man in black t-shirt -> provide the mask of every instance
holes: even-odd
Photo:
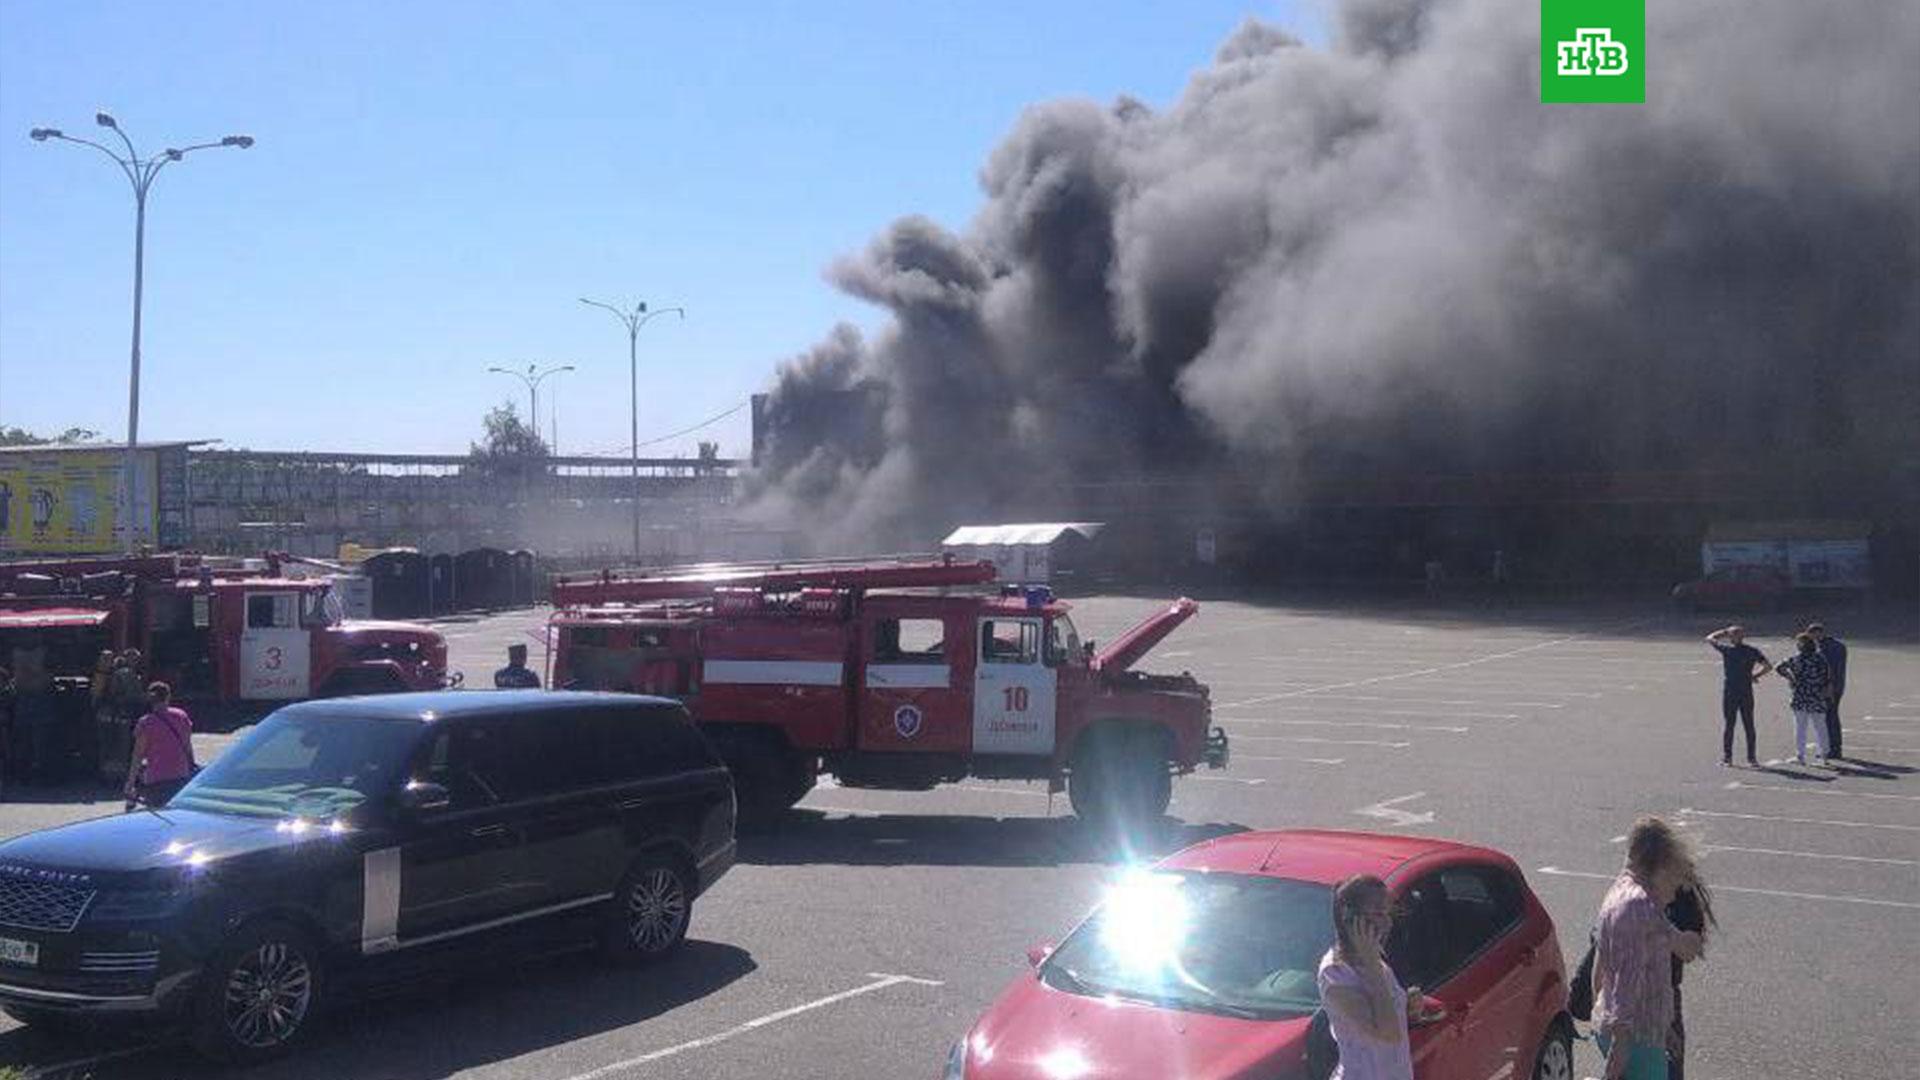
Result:
[[[1745,644],[1745,627],[1733,625],[1708,634],[1704,640],[1720,654],[1724,669],[1722,702],[1723,718],[1723,743],[1722,766],[1730,765],[1734,739],[1734,727],[1737,715],[1745,729],[1748,765],[1756,765],[1753,683],[1772,670],[1772,666],[1756,648]]]

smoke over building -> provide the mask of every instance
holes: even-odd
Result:
[[[1346,0],[1329,46],[1313,48],[1262,22],[1243,24],[1164,112],[1133,102],[1056,101],[1031,107],[981,170],[984,205],[963,234],[908,216],[829,270],[832,282],[892,314],[871,339],[843,326],[783,369],[767,410],[758,505],[840,546],[921,543],[959,521],[982,520],[1126,478],[1178,479],[1210,500],[1279,508],[1317,499],[1360,477],[1661,473],[1772,476],[1789,502],[1804,488],[1869,504],[1911,485],[1920,429],[1920,5],[1889,0],[1837,5],[1757,5],[1716,0],[1649,6],[1646,106],[1540,105],[1537,25],[1531,6],[1496,0]]]

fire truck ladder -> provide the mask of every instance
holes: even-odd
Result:
[[[993,580],[996,572],[991,562],[956,561],[951,555],[920,555],[883,556],[856,560],[838,559],[798,560],[756,563],[712,563],[665,567],[649,571],[609,570],[584,580],[555,579],[551,590],[555,607],[703,598],[722,588],[756,588],[771,592],[816,588],[859,590],[878,588],[941,587],[985,584]]]

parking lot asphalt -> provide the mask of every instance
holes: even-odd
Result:
[[[1678,823],[1697,846],[1721,916],[1705,962],[1688,971],[1689,1073],[1698,1080],[1903,1075],[1920,1056],[1920,1005],[1911,971],[1920,957],[1920,650],[1910,612],[1826,618],[1853,649],[1844,712],[1851,763],[1834,771],[1794,766],[1784,683],[1771,677],[1758,687],[1761,769],[1719,766],[1718,658],[1698,639],[1727,619],[1628,603],[1499,606],[1317,601],[1213,600],[1139,666],[1150,671],[1190,670],[1211,686],[1216,719],[1233,737],[1232,767],[1176,780],[1171,822],[1141,858],[1232,829],[1307,826],[1403,831],[1469,840],[1511,853],[1553,916],[1571,969],[1634,816],[1656,812]],[[879,1078],[938,1076],[947,1048],[1024,966],[1027,946],[1058,937],[1091,907],[1126,856],[1095,845],[1042,785],[971,781],[920,794],[819,787],[781,832],[743,840],[740,865],[697,905],[688,950],[659,969],[611,972],[573,954],[516,964],[344,1010],[321,1039],[296,1058],[227,1076],[301,1078]],[[63,1041],[0,1019],[0,1062],[26,1065],[34,1076],[165,1078],[205,1072],[185,1051],[134,1033]],[[545,612],[535,610],[441,623],[469,685],[488,686],[509,642],[529,641],[537,658]],[[0,837],[120,809],[96,793],[20,791],[0,808]],[[1074,615],[1083,636],[1107,640],[1153,608],[1155,596],[1079,599]],[[1783,657],[1791,616],[1749,618],[1754,641],[1772,660]],[[1578,1075],[1599,1074],[1598,1054],[1581,1043]],[[204,758],[229,737],[198,736]]]

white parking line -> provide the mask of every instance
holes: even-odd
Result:
[[[1897,730],[1887,729],[1848,729],[1845,733],[1853,735],[1866,735],[1878,737],[1899,737],[1920,735],[1920,728],[1910,730],[1904,729]]]
[[[1559,644],[1577,639],[1583,635],[1576,634],[1539,642],[1504,652],[1488,654],[1475,658],[1425,668],[1410,672],[1402,672],[1362,678],[1318,688],[1271,695],[1253,701],[1268,701],[1309,695],[1321,690],[1351,689],[1380,683],[1453,671],[1517,657]],[[1638,620],[1643,623],[1651,620]]]
[[[1329,758],[1246,755],[1235,753],[1233,757],[1233,762],[1248,761],[1258,761],[1314,764],[1332,766],[1344,764],[1345,758]]]
[[[1227,718],[1224,723],[1238,725],[1244,724],[1269,725],[1347,727],[1456,733],[1467,733],[1471,728],[1464,726],[1425,725],[1385,722],[1264,718]]]
[[[1315,696],[1317,700],[1362,701],[1385,703],[1473,706],[1486,706],[1548,708],[1564,708],[1567,702],[1525,701],[1508,701],[1493,699],[1437,699],[1421,697],[1394,697],[1374,695],[1356,695],[1327,694]]]
[[[1312,704],[1266,704],[1264,708],[1275,710],[1298,711],[1336,715],[1351,714],[1366,716],[1413,716],[1439,718],[1482,719],[1520,719],[1522,714],[1474,712],[1443,712],[1428,710],[1381,709],[1363,706],[1347,707],[1325,707]],[[1252,706],[1242,703],[1230,703],[1215,706],[1215,710]]]
[[[1878,753],[1907,754],[1920,754],[1920,748],[1910,747],[1864,746],[1854,746],[1854,750]]]
[[[1404,828],[1433,823],[1436,815],[1434,811],[1416,812],[1398,809],[1399,804],[1423,798],[1428,793],[1421,791],[1380,801],[1352,812],[1358,815],[1373,817],[1388,821],[1394,828]]]
[[[128,1058],[158,1048],[159,1043],[150,1043],[43,1066],[30,1068],[21,1074],[23,1080],[35,1080],[39,1078],[60,1076],[112,1061]]]
[[[1261,785],[1267,782],[1267,778],[1243,778],[1191,774],[1183,777],[1183,782],[1191,781],[1204,782],[1221,782],[1245,785]]]
[[[1487,674],[1483,676],[1421,676],[1419,682],[1407,684],[1409,688],[1453,694],[1472,693],[1505,693],[1516,696],[1542,696],[1599,698],[1624,690],[1639,689],[1640,683],[1623,683],[1615,679],[1597,678],[1590,680],[1531,678]]]
[[[1392,748],[1406,748],[1411,746],[1411,742],[1395,741],[1344,740],[1307,736],[1258,736],[1240,735],[1235,738],[1240,741],[1263,742],[1291,742],[1332,745],[1369,746]]]
[[[1788,891],[1726,885],[1716,882],[1712,886],[1714,893],[1731,892],[1820,901],[1837,902],[1920,910],[1920,903],[1860,897]],[[1537,873],[1553,876],[1569,877],[1611,881],[1618,877],[1618,873],[1598,873],[1567,870],[1552,866],[1537,867]]]
[[[1920,861],[1879,857],[1868,857],[1837,854],[1710,844],[1701,844],[1697,849],[1704,853],[1719,851],[1825,860],[1830,860],[1906,866],[1920,865]]]
[[[1366,705],[1355,705],[1351,707],[1336,705],[1330,709],[1324,705],[1266,705],[1271,709],[1279,709],[1293,713],[1327,713],[1336,717],[1350,713],[1367,717],[1433,717],[1437,719],[1458,719],[1462,721],[1516,721],[1522,717],[1517,713],[1435,713],[1430,709],[1372,709]]]
[[[608,1065],[573,1076],[568,1080],[594,1080],[692,1050],[704,1048],[798,1015],[860,996],[901,985],[941,987],[943,982],[902,975],[869,973],[872,982],[787,1009],[765,1015],[712,1035],[682,1043]]]
[[[1424,681],[1418,687],[1411,686],[1395,692],[1421,694],[1435,689],[1447,693],[1469,693],[1479,695],[1498,695],[1532,697],[1595,699],[1606,696],[1602,691],[1568,690],[1534,687],[1506,687],[1512,680],[1502,680],[1498,685],[1488,685],[1478,680],[1467,682],[1455,679],[1440,678]],[[1516,707],[1545,704],[1538,702],[1493,700],[1479,703]],[[1325,695],[1335,699],[1338,695]]]
[[[1576,669],[1580,666],[1590,664],[1631,664],[1643,667],[1671,667],[1687,672],[1698,672],[1704,670],[1701,662],[1692,660],[1648,659],[1628,657],[1589,656],[1582,655],[1571,657],[1529,657],[1515,661],[1521,664],[1563,664]]]
[[[1700,810],[1692,808],[1681,808],[1680,815],[1734,819],[1768,821],[1788,823],[1822,825],[1836,827],[1869,828],[1893,831],[1920,832],[1920,825],[1889,824],[1777,816]]]
[[[1839,790],[1825,787],[1811,788],[1782,785],[1752,784],[1737,780],[1727,783],[1726,790],[1749,790],[1799,794],[1848,797],[1870,799],[1913,801],[1920,801],[1920,795],[1909,795],[1875,792],[1863,792],[1848,790]]]

